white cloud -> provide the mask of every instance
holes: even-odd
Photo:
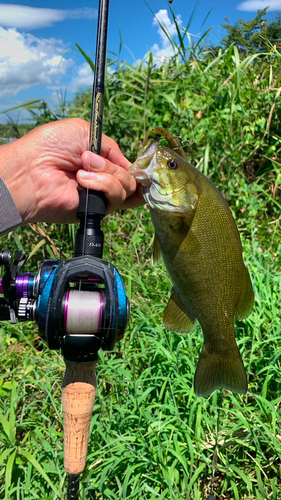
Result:
[[[52,38],[48,39],[40,39],[30,34],[19,33],[14,29],[5,29],[0,27],[0,45],[1,49],[0,56],[0,97],[8,97],[16,94],[20,91],[39,84],[46,85],[55,84],[60,82],[60,78],[74,62],[72,59],[68,59],[62,58],[64,51],[63,41]]]
[[[86,62],[84,63],[78,67],[77,74],[72,81],[69,87],[70,90],[74,92],[78,89],[84,86],[90,86],[94,83],[93,82],[94,75],[90,65]]]
[[[160,36],[162,43],[164,47],[170,45],[170,41],[166,34],[166,33],[170,36],[170,37],[174,37],[177,33],[176,27],[175,23],[171,21],[169,17],[168,12],[166,9],[160,9],[158,13],[155,16],[153,20],[153,25],[159,26],[158,27],[158,32]],[[181,26],[182,24],[181,16],[179,14],[176,18],[178,25]],[[166,31],[167,32],[165,33],[161,27],[162,25]]]
[[[83,8],[71,10],[66,10],[43,8],[38,8],[21,5],[0,3],[0,26],[10,28],[16,28],[26,30],[38,29],[51,26],[55,23],[69,19],[77,19],[86,18],[90,19],[97,18],[97,10],[90,8]]]
[[[269,6],[268,11],[281,11],[281,0],[247,0],[237,5],[237,10],[246,11],[250,11],[255,12],[260,9],[263,9]]]
[[[161,46],[154,44],[152,48],[152,51],[155,57],[158,58],[167,57],[173,55],[174,53],[169,37],[172,38],[177,35],[177,31],[175,23],[170,20],[167,9],[160,9],[153,19],[153,25],[158,27],[158,33],[160,36],[161,42]],[[178,26],[181,27],[182,21],[180,14],[176,18]],[[164,29],[163,31],[162,26]]]

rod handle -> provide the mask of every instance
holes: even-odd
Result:
[[[95,400],[96,386],[95,363],[74,363],[65,361],[66,366],[66,370],[63,381],[62,402],[64,422],[64,465],[65,471],[69,474],[80,474],[84,469],[86,463],[90,424]]]

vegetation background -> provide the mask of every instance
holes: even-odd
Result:
[[[98,387],[90,437],[88,459],[81,486],[81,499],[187,499],[200,500],[211,492],[212,471],[216,471],[214,488],[219,499],[281,499],[281,431],[280,427],[281,353],[280,299],[281,119],[281,18],[277,16],[273,24],[267,22],[265,10],[259,12],[251,24],[240,21],[234,26],[227,25],[227,35],[218,47],[206,46],[204,36],[195,45],[189,37],[189,25],[184,33],[178,30],[178,41],[171,40],[176,54],[157,63],[149,52],[141,63],[132,66],[119,61],[118,56],[109,62],[105,96],[104,132],[116,139],[125,155],[133,161],[138,154],[146,129],[153,126],[163,126],[186,141],[187,158],[207,175],[224,194],[232,210],[241,235],[245,261],[251,275],[256,297],[254,310],[247,320],[236,323],[237,339],[249,379],[249,391],[245,397],[219,390],[207,398],[196,398],[193,389],[193,379],[203,339],[200,327],[188,335],[172,334],[164,329],[161,320],[171,289],[163,264],[153,268],[150,257],[153,237],[153,228],[147,208],[116,213],[106,218],[103,225],[105,236],[105,259],[113,262],[122,275],[131,304],[131,320],[124,338],[111,353],[101,352],[97,369]],[[3,321],[0,325],[0,396],[0,497],[7,499],[65,499],[66,484],[63,466],[61,392],[64,363],[59,353],[50,351],[38,336],[37,326],[31,323],[13,325]],[[26,269],[36,271],[45,258],[57,258],[61,245],[64,258],[72,257],[75,225],[31,224],[0,239],[0,247],[29,251],[30,257]],[[78,116],[90,120],[91,91],[78,92],[72,103],[62,102],[56,113],[51,113],[44,102],[27,104],[36,124],[64,117]],[[217,457],[214,453],[219,407],[220,413]],[[85,56],[94,69],[94,63]]]

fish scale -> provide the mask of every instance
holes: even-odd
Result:
[[[163,319],[166,327],[173,331],[190,333],[196,320],[200,323],[204,337],[204,343],[196,370],[194,382],[196,394],[205,396],[219,388],[225,388],[234,392],[243,393],[247,392],[247,378],[240,353],[235,340],[234,316],[241,320],[250,313],[254,302],[254,294],[249,274],[243,261],[241,240],[234,219],[225,199],[212,182],[188,162],[178,140],[163,128],[155,127],[148,132],[144,149],[129,170],[136,180],[145,186],[143,190],[145,199],[149,203],[151,216],[155,231],[153,257],[154,263],[162,256],[168,273],[173,285],[172,295],[165,310]],[[165,147],[154,141],[148,141],[152,130],[165,137],[170,147]]]

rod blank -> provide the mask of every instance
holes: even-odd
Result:
[[[98,28],[96,48],[95,71],[95,76],[93,86],[92,104],[91,113],[90,145],[90,150],[96,154],[100,154],[101,148],[102,127],[104,98],[104,85],[106,61],[107,30],[108,22],[109,0],[100,0],[99,7]]]

